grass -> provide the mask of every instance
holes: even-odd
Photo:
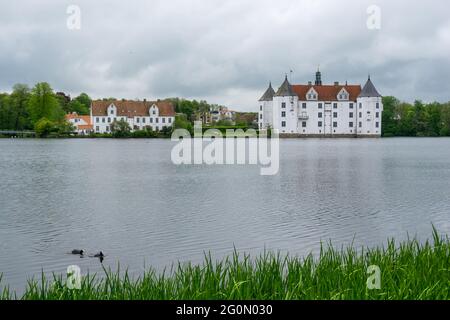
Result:
[[[0,299],[65,300],[80,299],[87,300],[134,299],[169,300],[190,299],[234,299],[238,300],[269,299],[309,299],[375,299],[390,300],[408,299],[421,300],[450,299],[450,244],[448,236],[442,237],[434,230],[432,240],[421,243],[414,238],[397,244],[394,240],[389,240],[386,247],[372,249],[356,250],[352,248],[337,250],[330,245],[322,247],[318,258],[311,255],[301,258],[267,252],[253,259],[248,255],[240,255],[236,252],[221,261],[213,261],[210,255],[205,255],[205,260],[202,265],[180,264],[161,274],[149,269],[141,277],[132,279],[127,272],[105,270],[104,276],[84,275],[80,291],[67,288],[65,276],[53,274],[53,279],[47,280],[43,274],[40,280],[29,280],[25,293],[19,298],[6,288],[0,289]],[[377,290],[369,290],[366,283],[369,276],[367,270],[370,265],[377,265],[381,271],[381,288]]]

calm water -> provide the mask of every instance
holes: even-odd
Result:
[[[269,249],[288,251],[295,256],[318,250],[320,241],[332,240],[338,246],[348,244],[371,246],[382,245],[388,237],[406,238],[408,234],[423,239],[430,236],[432,223],[443,233],[450,233],[450,139],[400,139],[285,140],[281,142],[280,174],[276,176],[260,176],[257,166],[174,166],[169,159],[173,143],[167,140],[0,140],[0,272],[4,274],[3,284],[7,283],[20,292],[29,277],[39,275],[41,271],[64,273],[68,265],[79,264],[83,273],[101,271],[100,263],[96,259],[73,256],[65,253],[75,248],[82,248],[91,253],[101,250],[108,255],[103,264],[115,268],[120,260],[121,268],[127,267],[136,275],[150,265],[159,269],[176,261],[201,261],[205,251],[210,251],[217,259],[233,251],[233,245],[239,250],[254,253]]]

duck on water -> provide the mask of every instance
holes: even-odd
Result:
[[[71,251],[71,254],[75,255],[79,255],[83,257],[85,252],[84,250],[76,249],[75,249]],[[100,258],[98,259],[103,260],[105,256],[103,252],[101,251],[93,255],[88,255],[89,257]]]

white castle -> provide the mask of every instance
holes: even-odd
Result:
[[[383,109],[382,98],[371,81],[370,76],[362,89],[360,85],[341,85],[337,82],[332,85],[322,85],[321,73],[318,69],[314,86],[311,82],[306,85],[290,85],[287,76],[276,93],[271,84],[259,101],[258,125],[260,129],[278,129],[281,136],[310,136],[315,137],[330,136],[377,137],[381,136],[382,116]]]

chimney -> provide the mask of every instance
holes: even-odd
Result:
[[[145,97],[143,100],[143,102],[146,102],[147,101]]]
[[[334,84],[335,86],[339,86],[339,81],[335,81]]]
[[[309,81],[308,84],[310,87],[312,85],[312,81]]]

